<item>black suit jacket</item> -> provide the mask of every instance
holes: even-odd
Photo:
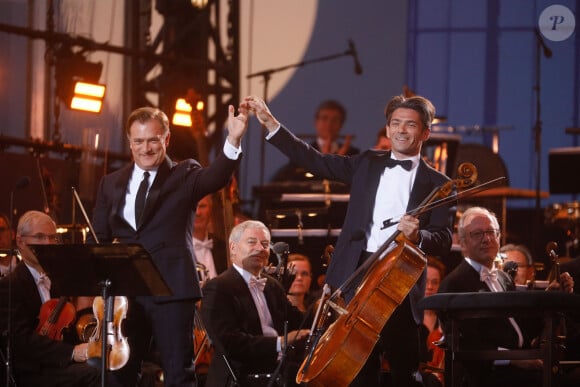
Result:
[[[477,319],[471,319],[462,324],[462,337],[467,347],[494,349],[498,347],[511,348],[517,348],[518,340],[517,334],[507,318],[498,319],[482,318]],[[487,292],[491,291],[486,284],[480,280],[480,274],[464,259],[458,266],[442,280],[438,293],[469,292]],[[505,291],[510,291],[515,289],[512,281],[508,274],[502,271],[498,271],[498,280]],[[524,344],[529,343],[531,332],[527,333],[524,325],[518,320],[518,324],[524,335]]]
[[[238,377],[242,378],[247,374],[271,372],[275,369],[278,355],[276,348],[277,337],[263,337],[259,315],[248,286],[243,278],[234,267],[231,267],[215,278],[208,281],[204,287],[204,297],[201,308],[202,317],[208,333],[214,344],[215,348],[208,374],[206,385],[211,386],[225,386],[230,378],[230,374],[222,356],[226,355]],[[303,317],[302,313],[290,304],[281,285],[269,275],[267,281],[264,292],[276,331],[282,336],[284,329],[284,322],[288,320],[288,332],[299,328]]]
[[[174,296],[164,299],[195,299],[201,297],[201,292],[193,261],[192,225],[197,202],[206,195],[219,189],[227,183],[238,161],[229,159],[222,153],[206,168],[202,168],[198,162],[191,159],[176,163],[167,158],[159,167],[156,177],[151,186],[141,222],[135,231],[122,215],[128,183],[133,170],[133,163],[104,177],[101,181],[93,214],[93,225],[100,242],[110,242],[116,240],[122,243],[140,243],[150,254]]]
[[[375,198],[381,174],[386,167],[386,161],[390,156],[390,152],[369,150],[355,156],[345,156],[322,154],[292,134],[282,126],[279,131],[268,140],[294,162],[307,168],[318,177],[341,182],[350,185],[350,199],[341,233],[338,239],[332,260],[326,274],[326,281],[333,287],[340,287],[355,270],[362,252],[366,246],[366,238],[365,233],[369,228],[375,204]],[[451,226],[455,212],[451,205],[440,207],[419,216],[421,239],[422,237],[421,249],[428,254],[439,256],[447,255],[451,247],[452,233]],[[448,182],[449,178],[429,166],[421,159],[406,210],[415,209],[434,189]],[[423,297],[426,278],[424,271],[420,278],[409,294],[414,317],[417,324],[422,323],[422,312],[415,306],[419,299]]]
[[[70,362],[74,346],[62,341],[56,341],[44,336],[39,335],[36,331],[39,322],[38,318],[42,303],[35,281],[27,266],[21,261],[9,276],[3,277],[0,281],[0,287],[5,291],[8,286],[8,281],[11,281],[12,305],[12,322],[11,326],[12,334],[13,365],[16,376],[23,373],[36,373],[42,368],[65,368]]]

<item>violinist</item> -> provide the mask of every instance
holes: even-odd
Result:
[[[346,215],[333,257],[326,274],[326,281],[332,288],[339,288],[365,260],[396,232],[401,232],[406,239],[426,253],[437,256],[444,256],[450,252],[452,235],[452,219],[454,212],[450,211],[451,204],[439,207],[418,217],[405,214],[414,209],[435,189],[449,182],[449,178],[432,168],[423,161],[420,154],[423,143],[429,138],[431,125],[436,110],[429,100],[419,96],[410,97],[394,96],[385,107],[385,131],[391,142],[392,151],[370,150],[351,156],[323,154],[291,133],[272,114],[263,100],[252,95],[242,101],[241,106],[251,111],[268,131],[267,140],[285,154],[292,162],[308,169],[317,178],[338,181],[350,186],[350,199]],[[384,326],[379,342],[358,374],[352,382],[352,386],[377,386],[380,382],[380,353],[384,352],[390,365],[391,384],[397,386],[410,386],[414,384],[414,374],[419,367],[418,331],[417,326],[423,322],[423,314],[415,304],[424,296],[425,276],[423,271],[418,280]],[[357,282],[343,294],[347,302],[354,297]]]
[[[86,364],[87,356],[87,343],[75,345],[65,341],[54,340],[36,332],[39,321],[39,314],[42,304],[51,298],[51,285],[37,259],[28,246],[30,244],[54,244],[59,242],[55,223],[47,214],[37,211],[28,211],[22,215],[17,226],[16,243],[22,259],[11,274],[0,280],[1,288],[11,285],[12,301],[11,345],[13,355],[12,368],[15,381],[18,386],[98,386],[100,382],[100,371]]]
[[[494,267],[494,262],[499,254],[500,242],[500,228],[496,216],[487,209],[480,207],[471,207],[464,212],[458,223],[458,235],[464,260],[444,278],[439,289],[439,293],[458,292],[499,292],[515,290],[515,285],[508,274]],[[541,322],[530,319],[523,320],[514,318],[478,318],[463,322],[461,336],[465,344],[464,348],[483,349],[512,348],[530,348],[534,338],[540,335],[542,327]],[[542,385],[541,371],[542,363],[540,359],[530,360],[497,360],[493,363],[484,361],[463,362],[467,386],[507,386],[524,385],[529,387]],[[560,289],[571,294],[573,290],[574,282],[568,273],[561,273],[560,282],[554,281],[548,286],[547,291]]]

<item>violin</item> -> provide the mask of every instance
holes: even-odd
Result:
[[[64,329],[69,327],[75,319],[76,315],[76,310],[72,303],[68,302],[68,298],[63,296],[58,299],[51,299],[45,302],[41,307],[39,315],[39,323],[36,330],[40,335],[49,337],[54,340],[62,341],[63,335],[62,333]]]
[[[199,302],[196,306],[196,311],[194,315],[194,329],[193,333],[194,347],[194,359],[195,371],[197,375],[207,375],[213,354],[214,350],[199,312]]]
[[[426,266],[426,255],[400,232],[396,231],[383,245],[364,262],[334,294],[327,299],[322,311],[315,316],[322,321],[315,321],[310,336],[320,332],[319,336],[308,338],[308,353],[296,376],[296,382],[319,386],[348,386],[359,372],[368,358],[380,337],[381,332],[396,308],[403,301],[420,277]],[[457,200],[457,195],[451,195],[458,188],[468,187],[477,180],[477,172],[475,166],[469,163],[464,163],[459,166],[459,179],[449,181],[431,193],[416,210],[409,212],[409,215],[418,216],[442,204]],[[363,276],[354,296],[345,308],[339,306],[334,300],[361,275]],[[326,324],[322,320],[327,316],[330,309],[336,310],[340,316],[325,329],[321,328]]]
[[[113,317],[110,323],[107,324],[106,331],[106,337],[107,359],[108,360],[107,369],[114,371],[119,369],[126,365],[130,354],[130,350],[127,338],[122,334],[121,323],[126,317],[128,306],[128,301],[127,297],[121,296],[107,297],[107,309],[113,312]],[[102,348],[103,344],[102,331],[102,325],[105,320],[104,311],[105,304],[101,295],[94,298],[93,307],[93,312],[97,322],[96,326],[88,343],[88,358],[102,358]]]

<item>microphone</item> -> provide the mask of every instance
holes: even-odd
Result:
[[[275,242],[277,243],[273,244],[271,248],[272,250],[277,256],[278,257],[285,252],[287,252],[289,248],[289,244],[284,242]]]
[[[354,43],[350,38],[348,41],[349,47],[349,49],[348,54],[349,54],[353,57],[354,61],[354,70],[355,74],[360,75],[362,74],[363,70],[360,62],[359,61],[358,54]]]
[[[553,53],[552,52],[552,51],[546,44],[538,28],[534,29],[537,40],[540,46],[542,47],[544,56],[547,58],[551,58]]]
[[[518,263],[514,261],[509,261],[504,263],[503,267],[503,271],[509,275],[514,282],[515,282],[515,278],[518,270]]]

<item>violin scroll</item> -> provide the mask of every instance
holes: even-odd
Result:
[[[468,162],[464,162],[458,166],[458,178],[454,180],[455,184],[456,184],[456,188],[466,188],[472,185],[476,182],[478,175],[477,169],[474,164]]]

